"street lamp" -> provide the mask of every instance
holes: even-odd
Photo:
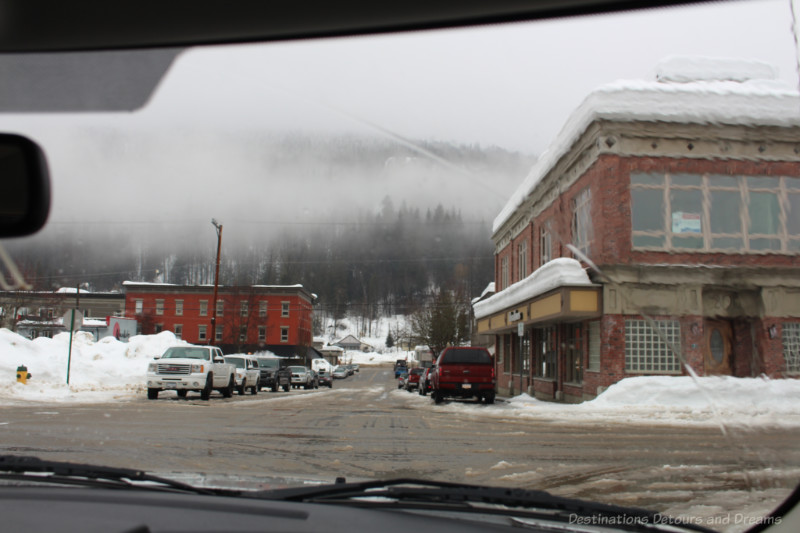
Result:
[[[208,340],[210,345],[214,344],[216,332],[216,317],[217,305],[218,283],[219,277],[220,257],[222,233],[223,226],[214,219],[212,218],[212,223],[215,227],[218,238],[216,261],[214,285],[212,304],[211,331]]]

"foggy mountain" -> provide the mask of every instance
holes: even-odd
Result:
[[[491,221],[532,165],[532,157],[498,148],[339,135],[241,133],[232,140],[228,134],[223,145],[218,137],[202,131],[162,132],[155,136],[86,125],[80,133],[55,144],[60,151],[48,154],[53,170],[54,206],[48,226],[35,236],[6,244],[28,279],[40,290],[87,283],[94,290],[118,290],[124,280],[193,284],[212,282],[217,239],[210,219],[215,218],[223,224],[221,283],[302,284],[320,296],[321,306],[379,305],[391,309],[410,305],[432,287],[459,287],[467,298],[479,293],[493,277]],[[62,183],[79,184],[66,190]]]

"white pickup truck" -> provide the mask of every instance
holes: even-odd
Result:
[[[252,395],[256,395],[260,387],[260,371],[258,361],[250,355],[242,354],[233,354],[224,357],[225,361],[234,365],[236,369],[235,379],[236,383],[236,389],[240,395],[244,395],[247,389],[250,389]]]
[[[195,391],[200,392],[202,400],[208,400],[212,391],[217,390],[227,397],[232,397],[236,383],[235,378],[236,370],[235,365],[225,362],[221,349],[211,346],[182,346],[168,348],[161,357],[148,365],[147,378],[148,399],[157,399],[159,392],[163,390],[175,390],[179,397],[185,397],[188,391]]]

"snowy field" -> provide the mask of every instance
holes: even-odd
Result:
[[[758,378],[706,377],[696,381],[689,377],[639,377],[625,379],[612,386],[594,401],[573,405],[539,401],[525,394],[502,400],[490,407],[469,402],[450,402],[436,407],[429,398],[399,390],[391,392],[400,405],[446,410],[482,416],[565,422],[591,422],[721,426],[725,428],[740,426],[765,426],[800,427],[800,380],[773,380]],[[34,402],[51,403],[55,402],[96,403],[133,400],[144,397],[146,365],[168,347],[184,344],[170,332],[132,337],[127,344],[108,337],[94,343],[90,334],[78,333],[74,335],[70,364],[70,380],[67,386],[69,334],[59,334],[52,339],[41,338],[31,341],[5,329],[0,329],[0,399],[6,405]],[[347,352],[348,361],[362,365],[387,365],[410,354],[397,351],[388,353]],[[27,384],[16,383],[16,368],[25,365],[31,375]],[[387,380],[392,378],[387,367]]]

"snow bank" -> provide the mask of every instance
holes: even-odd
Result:
[[[561,404],[541,401],[524,394],[510,399],[508,403],[517,415],[524,418],[543,418],[565,422],[597,421],[611,423],[643,423],[668,425],[751,426],[800,427],[800,379],[739,378],[726,376],[693,378],[686,376],[643,376],[624,379],[611,386],[594,400],[578,404]]]
[[[144,389],[147,365],[155,356],[163,353],[168,347],[188,344],[167,331],[154,335],[132,337],[127,344],[110,337],[94,342],[91,334],[79,331],[73,335],[71,357],[69,351],[69,333],[56,334],[52,339],[41,337],[32,341],[6,329],[0,329],[0,398],[10,401],[16,400],[57,401],[101,401],[133,396]],[[24,365],[31,376],[27,384],[16,383],[16,368]],[[67,386],[67,373],[68,361],[70,378]]]

